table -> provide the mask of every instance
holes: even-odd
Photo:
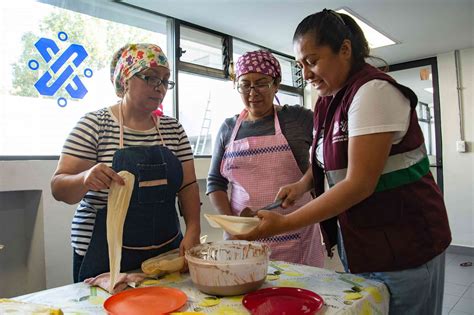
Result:
[[[370,280],[354,275],[313,267],[279,261],[272,261],[269,266],[267,280],[262,287],[295,287],[304,288],[315,292],[324,298],[325,305],[319,314],[388,314],[389,300],[389,292],[384,284],[376,281]],[[105,291],[97,287],[92,287],[84,283],[77,283],[13,298],[21,301],[45,304],[61,308],[65,314],[107,314],[102,306],[104,302],[110,295]],[[179,288],[189,297],[186,305],[174,314],[179,314],[185,312],[191,312],[221,315],[232,315],[249,314],[242,304],[242,296],[227,297],[216,300],[194,288],[189,275],[185,274],[173,273],[159,279],[146,280],[139,286],[165,286]],[[217,305],[207,306],[205,305],[218,303]],[[210,301],[214,303],[206,303]]]

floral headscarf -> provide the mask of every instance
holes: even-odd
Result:
[[[116,52],[113,57],[110,68],[111,80],[115,88],[115,92],[119,97],[123,97],[125,82],[134,75],[146,69],[161,66],[169,69],[168,59],[160,47],[153,44],[142,43],[138,44],[127,44]]]

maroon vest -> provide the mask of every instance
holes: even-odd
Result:
[[[342,232],[349,268],[352,273],[402,270],[415,267],[425,263],[444,251],[451,241],[451,235],[446,211],[442,195],[428,168],[428,164],[425,164],[425,172],[402,184],[396,183],[375,192],[369,197],[337,216]],[[348,112],[354,96],[361,86],[371,80],[377,79],[388,81],[410,100],[411,108],[411,119],[407,133],[400,143],[391,146],[390,157],[423,147],[424,143],[423,135],[418,123],[415,108],[417,104],[417,96],[408,88],[399,84],[391,77],[366,63],[361,69],[350,77],[343,88],[335,96],[320,97],[316,104],[314,118],[315,134],[312,152],[312,166],[316,196],[324,192],[324,171],[328,172],[346,169],[348,164],[348,134],[347,130]],[[337,244],[337,217],[321,222],[323,233],[328,250]],[[315,148],[323,125],[324,129],[323,153],[324,157],[324,170],[318,166],[315,160]]]

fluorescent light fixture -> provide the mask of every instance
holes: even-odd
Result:
[[[378,31],[373,27],[369,25],[369,23],[363,20],[363,19],[347,8],[343,8],[336,10],[336,12],[345,14],[351,16],[357,23],[362,30],[369,44],[369,47],[372,49],[392,45],[397,43],[385,35]]]
[[[425,91],[432,94],[434,93],[433,87],[427,87],[429,88],[424,88]]]

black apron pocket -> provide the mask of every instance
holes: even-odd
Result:
[[[165,203],[168,187],[167,168],[166,162],[161,164],[137,164],[138,174],[138,202],[141,204]]]

